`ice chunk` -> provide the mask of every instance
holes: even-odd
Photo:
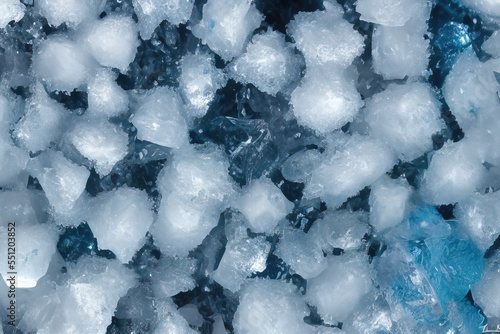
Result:
[[[319,275],[328,265],[321,248],[319,244],[315,242],[314,237],[298,229],[293,229],[286,225],[283,230],[281,238],[274,253],[277,256],[284,260],[294,271],[305,279],[310,279]]]
[[[271,233],[281,219],[285,218],[287,214],[291,212],[293,208],[293,204],[289,202],[280,190],[273,184],[271,180],[265,177],[261,177],[260,179],[254,180],[247,186],[243,190],[240,196],[235,199],[234,206],[239,211],[244,214],[252,231],[259,233]]]
[[[391,27],[397,27],[402,26],[413,17],[415,17],[415,13],[422,13],[431,4],[426,0],[375,0],[377,1],[369,0],[358,0],[356,8],[356,11],[361,14],[361,20]]]
[[[225,208],[228,198],[234,193],[233,184],[227,172],[228,165],[222,153],[213,146],[200,148],[196,150],[188,149],[178,152],[171,163],[162,172],[157,182],[162,198],[157,220],[152,229],[153,236],[162,251],[169,255],[175,255],[182,256],[187,255],[189,251],[201,243],[205,237],[218,223],[221,211]]]
[[[292,93],[290,102],[292,106],[293,113],[297,119],[298,123],[306,126],[316,131],[321,134],[325,134],[340,128],[348,122],[352,121],[359,109],[363,106],[363,102],[352,81],[345,76],[339,68],[309,67],[299,86]]]
[[[322,156],[318,150],[301,150],[287,158],[281,167],[281,172],[284,178],[289,181],[298,183],[305,182],[310,178],[311,172],[314,167],[318,164]]]
[[[198,53],[196,54],[188,54],[181,59],[181,74],[179,80],[179,84],[181,92],[187,107],[187,114],[191,117],[201,117],[205,115],[208,110],[210,104],[214,98],[216,91],[224,86],[227,80],[225,73],[221,70],[215,67],[215,61],[212,54]]]
[[[310,229],[308,233],[323,250],[325,253],[330,254],[336,249],[341,249],[346,251],[359,249],[363,243],[363,238],[369,231],[367,223],[368,219],[367,214],[362,212],[351,212],[343,211],[335,211],[327,212],[323,218],[315,221]]]
[[[159,264],[153,271],[151,275],[153,279],[153,289],[156,297],[159,298],[170,297],[182,292],[184,292],[195,288],[196,282],[192,276],[197,268],[196,260],[188,258],[170,258],[162,257]]]
[[[476,190],[481,187],[486,175],[486,170],[478,154],[476,146],[465,139],[457,143],[446,142],[443,147],[432,156],[429,167],[424,173],[421,185],[420,192],[424,201],[433,205],[452,204],[468,198]]]
[[[35,152],[44,150],[48,148],[50,144],[56,142],[62,136],[62,127],[66,112],[65,108],[60,104],[49,98],[41,85],[37,84],[34,90],[33,96],[28,100],[25,109],[25,114],[16,125],[13,133],[13,137],[22,147],[28,151]]]
[[[314,13],[302,12],[298,13],[290,23],[287,30],[289,34],[294,40],[298,49],[304,54],[307,66],[327,64],[331,64],[343,67],[348,67],[353,61],[358,56],[363,52],[364,46],[364,39],[343,17],[343,11],[341,7],[326,1],[323,4],[326,10],[313,12]]]
[[[33,56],[33,68],[39,79],[47,86],[50,91],[57,90],[71,92],[73,89],[78,88],[85,83],[90,65],[90,61],[88,56],[81,46],[68,38],[60,35],[51,35],[46,40],[42,41]]]
[[[85,167],[74,164],[65,158],[62,153],[50,150],[42,153],[32,160],[29,167],[31,174],[37,178],[45,193],[51,205],[57,213],[65,213],[71,210],[78,199],[85,189],[90,172]]]
[[[9,222],[16,222],[16,224],[32,225],[37,222],[37,217],[33,208],[28,191],[24,190],[22,191],[0,191],[0,206],[1,218],[5,225]]]
[[[182,23],[186,23],[190,17],[193,9],[194,4],[194,0],[133,0],[133,5],[139,20],[138,28],[143,40],[147,40],[151,38],[151,36],[156,28],[161,22],[165,20],[174,25],[178,25]]]
[[[237,81],[244,83],[250,83],[257,87],[258,89],[271,95],[275,95],[279,92],[283,91],[293,82],[300,78],[300,69],[301,61],[298,55],[294,53],[292,46],[285,41],[285,36],[276,31],[268,30],[267,32],[254,36],[251,43],[247,47],[246,52],[241,56],[235,59],[229,66],[229,72],[231,77]]]
[[[500,17],[500,3],[499,3],[495,0],[462,0],[461,2],[465,5],[480,13],[484,14],[488,16],[496,18]]]
[[[309,312],[303,299],[298,293],[293,285],[284,281],[270,280],[263,280],[257,279],[248,284],[242,291],[240,299],[240,303],[234,317],[234,326],[236,334],[245,334],[249,333],[256,334],[276,334],[280,333],[301,334],[313,334],[312,328],[304,323],[303,319]]]
[[[116,77],[112,72],[104,69],[97,72],[89,82],[88,85],[88,108],[86,113],[90,115],[101,115],[107,117],[112,117],[117,116],[127,111],[128,107],[128,97],[125,91],[120,88],[115,81]]]
[[[26,181],[27,181],[28,175],[23,176],[26,165],[29,159],[28,153],[21,149],[1,139],[0,140],[0,187],[11,186],[15,185],[21,181],[20,177]],[[25,182],[23,186],[27,185]]]
[[[261,13],[255,7],[252,1],[248,0],[237,1],[227,0],[209,0],[203,6],[202,19],[197,25],[192,28],[193,34],[199,38],[224,60],[228,61],[242,53],[247,42],[250,38],[254,30],[258,28],[263,18]]]
[[[203,317],[198,310],[197,306],[193,304],[188,304],[179,308],[178,311],[190,325],[198,328],[201,327],[204,321]]]
[[[371,184],[374,182],[393,166],[395,159],[389,149],[380,143],[370,138],[354,135],[336,152],[332,156],[327,158],[313,170],[312,177],[305,187],[303,195],[307,198],[312,198],[319,197],[326,202],[328,206],[334,209],[338,207],[349,197],[356,195],[362,188]]]
[[[81,218],[87,222],[96,238],[101,249],[110,249],[122,263],[127,263],[143,244],[145,240],[145,235],[153,221],[153,213],[151,210],[151,205],[145,192],[134,188],[123,187],[116,190],[101,193],[96,197],[91,199],[87,211]]]
[[[454,210],[454,214],[461,225],[463,225],[480,250],[484,252],[491,246],[500,234],[500,191],[486,194],[475,194],[463,201],[459,202],[457,206]]]
[[[137,30],[135,22],[131,18],[115,14],[111,14],[94,24],[91,28],[86,37],[90,52],[101,65],[117,68],[122,72],[126,71],[130,63],[134,60],[139,42],[137,35]]]
[[[500,58],[500,31],[497,30],[484,42],[482,46],[482,50],[496,58]]]
[[[9,232],[15,231],[15,241],[12,252],[15,252],[15,268],[17,273],[15,283],[16,288],[31,288],[36,286],[39,279],[46,274],[52,256],[56,250],[56,245],[58,237],[58,232],[54,229],[38,224],[33,221],[25,223],[14,220],[2,220],[2,226],[0,229],[0,245],[5,251],[5,255],[0,260],[0,274],[8,286],[12,285],[7,280],[10,275],[6,272],[10,272],[7,260],[7,252],[11,251],[8,238],[12,236]]]
[[[212,278],[223,287],[235,292],[239,290],[241,285],[247,277],[254,273],[264,271],[266,267],[266,261],[272,244],[267,242],[263,236],[259,236],[254,238],[246,238],[231,240],[227,243],[224,254],[220,262],[218,267],[212,275]]]
[[[422,155],[433,148],[432,135],[440,131],[445,126],[440,116],[440,103],[428,85],[421,83],[409,83],[405,85],[392,84],[384,91],[375,95],[366,103],[366,120],[369,125],[372,136],[386,143],[398,156],[402,161],[410,161]]]
[[[177,309],[176,305],[169,299],[165,300],[161,300],[158,304],[157,309],[158,317],[160,320],[153,332],[155,334],[175,333],[176,334],[197,334],[198,332],[191,328],[186,320],[182,316]]]
[[[68,138],[71,143],[83,156],[91,161],[98,174],[102,176],[109,174],[115,164],[127,155],[128,136],[120,127],[110,123],[102,121],[98,120],[83,120],[77,123],[74,129],[68,134]]]
[[[396,226],[400,223],[408,212],[410,203],[409,201],[412,190],[405,179],[394,180],[386,176],[384,176],[372,185],[369,199],[370,209],[370,224],[375,227],[375,229],[379,231]]]
[[[24,16],[25,6],[17,0],[3,0],[0,4],[0,29],[4,28],[12,21],[17,22],[21,20]]]
[[[319,314],[326,323],[335,323],[339,321],[344,321],[357,306],[361,299],[365,295],[372,289],[371,274],[371,270],[368,266],[368,258],[364,255],[353,253],[353,254],[341,256],[336,256],[329,258],[329,267],[318,276],[308,281],[306,298],[311,304],[316,306]]]
[[[159,145],[175,148],[179,148],[188,143],[188,132],[186,123],[183,117],[184,111],[184,105],[179,95],[172,88],[158,88],[142,97],[138,108],[129,119],[137,129],[137,138],[141,140],[146,140]]]
[[[481,280],[472,286],[472,295],[475,301],[481,308],[487,317],[500,318],[500,300],[497,294],[500,289],[500,283],[499,258],[496,256],[490,260],[488,265]]]
[[[95,19],[97,19],[99,14],[104,10],[106,0],[89,0],[85,1],[75,0],[41,0],[39,1],[35,1],[35,6],[47,20],[50,25],[54,26],[58,26],[65,23],[70,27],[75,27],[83,22]]]

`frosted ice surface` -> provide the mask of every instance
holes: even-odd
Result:
[[[370,127],[370,131],[372,136],[386,143],[401,160],[410,161],[422,155],[433,148],[432,135],[437,133],[446,126],[440,116],[440,103],[430,87],[423,83],[409,83],[404,85],[390,84],[386,90],[373,96],[366,104],[366,120]]]
[[[343,74],[341,69],[333,67],[309,67],[299,86],[292,93],[290,102],[292,107],[293,112],[299,124],[304,125],[312,129],[321,134],[325,134],[340,128],[348,122],[352,121],[359,109],[363,106],[363,102],[352,81]]]
[[[229,240],[227,244],[222,258],[218,267],[212,275],[213,279],[222,286],[236,293],[247,277],[254,273],[263,271],[266,267],[266,261],[271,248],[271,244],[265,240],[264,236],[260,236],[253,238],[246,238]]]
[[[398,225],[403,219],[408,212],[410,204],[410,196],[412,193],[412,189],[404,179],[394,180],[386,176],[384,176],[372,185],[369,199],[370,209],[370,224],[375,227],[376,230],[381,231]]]
[[[67,37],[59,35],[52,35],[40,43],[33,56],[33,68],[39,79],[47,86],[50,91],[57,90],[71,92],[73,89],[78,88],[85,83],[91,62],[83,47]]]
[[[315,165],[319,164],[322,154],[317,150],[301,150],[287,158],[281,167],[281,172],[284,178],[289,181],[294,182],[306,182],[310,178],[311,172]]]
[[[158,179],[158,185],[162,198],[157,220],[152,229],[155,240],[162,251],[169,255],[185,256],[192,249],[201,243],[210,230],[216,226],[219,220],[220,214],[225,207],[228,199],[234,192],[233,183],[228,174],[228,164],[221,152],[215,147],[201,147],[197,150],[187,149],[177,153],[170,164],[164,168]]]
[[[97,173],[102,176],[109,174],[115,164],[126,156],[128,151],[128,135],[118,126],[105,121],[95,120],[82,120],[75,125],[68,135],[68,138],[71,143],[81,154],[92,162]]]
[[[62,153],[50,150],[42,153],[30,161],[28,169],[30,170],[31,175],[37,178],[45,193],[51,205],[57,213],[65,213],[71,210],[77,200],[85,190],[86,184],[90,173],[85,167],[76,165],[64,157]]]
[[[10,143],[0,139],[0,187],[11,186],[16,185],[20,181],[19,177],[23,178],[22,177],[23,172],[29,159],[28,153]],[[25,178],[27,182],[27,174]]]
[[[179,334],[194,334],[199,333],[191,328],[188,323],[184,318],[179,312],[175,304],[169,299],[158,302],[157,311],[160,320],[156,327],[153,331],[153,333],[158,334],[172,333]]]
[[[202,20],[192,28],[193,35],[201,39],[203,43],[208,45],[210,49],[227,61],[243,53],[244,49],[254,30],[259,27],[263,18],[262,15],[256,8],[252,1],[248,0],[237,1],[229,0],[209,0],[203,5],[202,16]]]
[[[323,218],[315,221],[310,229],[308,233],[323,250],[326,254],[331,254],[335,248],[339,248],[345,251],[359,249],[363,243],[363,238],[369,231],[367,223],[368,219],[367,214],[362,212],[351,212],[341,210],[337,211],[328,211]]]
[[[342,17],[343,11],[339,5],[334,5],[328,2],[324,2],[325,11],[317,11],[312,13],[302,12],[297,14],[288,26],[288,32],[295,42],[296,46],[304,55],[307,66],[328,64],[343,67],[348,67],[357,56],[361,55],[364,48],[364,39],[358,32],[354,30],[353,26]]]
[[[492,35],[484,42],[482,46],[482,50],[496,58],[500,58],[500,31],[496,30],[498,31],[494,31]]]
[[[324,159],[313,171],[311,180],[305,185],[304,194],[306,198],[310,198],[320,197],[333,209],[339,207],[347,198],[355,195],[366,186],[370,185],[392,167],[395,162],[395,158],[388,148],[382,144],[370,138],[354,135],[336,152],[331,156]]]
[[[19,144],[22,147],[28,151],[35,152],[45,150],[53,143],[61,138],[63,125],[65,117],[69,112],[61,105],[48,97],[42,85],[38,84],[34,88],[33,96],[27,102],[25,108],[25,114],[16,125],[13,133],[13,137]]]
[[[148,93],[142,97],[138,108],[129,119],[137,129],[137,138],[141,140],[146,140],[153,143],[164,146],[178,149],[188,143],[188,132],[186,122],[183,115],[185,114],[183,102],[177,92],[170,88],[158,88],[153,91]]]
[[[487,317],[498,318],[500,317],[500,300],[498,297],[498,293],[500,290],[500,272],[498,268],[499,264],[499,258],[496,256],[490,260],[488,265],[480,281],[471,287],[473,299],[482,309],[484,313]]]
[[[174,25],[178,25],[182,23],[186,23],[190,17],[193,9],[194,4],[194,0],[133,0],[133,5],[139,20],[138,26],[142,39],[146,40],[150,39],[155,29],[159,26],[161,22],[165,20]]]
[[[188,258],[180,258],[162,257],[157,267],[153,270],[152,277],[154,278],[153,283],[153,291],[158,298],[170,297],[184,291],[192,290],[197,285],[192,275],[193,275],[197,266],[196,260]]]
[[[356,8],[356,11],[361,14],[361,20],[391,27],[396,27],[403,26],[411,18],[415,16],[415,13],[422,13],[424,8],[429,7],[429,2],[426,0],[369,0],[358,0]]]
[[[474,10],[490,17],[496,18],[500,17],[500,3],[499,3],[495,0],[462,0],[461,2],[466,6],[470,7]]]
[[[274,95],[285,90],[290,84],[300,78],[300,68],[301,62],[300,58],[294,51],[293,47],[285,41],[285,36],[276,31],[270,30],[261,34],[255,35],[247,46],[246,52],[242,55],[234,60],[229,66],[229,73],[232,78],[243,83],[251,83],[260,90],[269,94]]]
[[[221,70],[216,68],[213,54],[204,53],[200,53],[194,54],[188,54],[181,59],[181,74],[179,80],[179,84],[183,98],[186,103],[188,117],[201,117],[205,115],[208,110],[210,104],[214,98],[216,91],[224,86],[227,80],[225,73]]]
[[[91,115],[108,117],[112,117],[120,115],[128,110],[128,96],[124,90],[119,87],[115,81],[116,76],[113,72],[103,69],[97,71],[88,83],[87,92],[88,90],[88,107],[86,114]]]
[[[13,21],[17,22],[21,20],[24,16],[25,6],[17,0],[3,0],[0,4],[0,29],[5,28],[9,22]]]
[[[116,68],[123,72],[126,71],[130,63],[134,60],[139,44],[139,40],[137,36],[137,28],[135,23],[131,18],[115,14],[107,15],[104,19],[98,21],[92,26],[87,34],[86,39],[90,52],[93,56],[101,65]]]
[[[13,222],[29,225],[37,221],[37,217],[34,210],[31,202],[30,195],[28,191],[24,190],[25,191],[4,191],[0,192],[0,209],[2,213],[2,221]]]
[[[252,231],[259,233],[271,233],[274,229],[280,220],[285,218],[287,214],[291,212],[293,208],[293,204],[287,200],[279,188],[276,187],[270,179],[263,177],[262,178],[254,180],[242,190],[241,194],[234,200],[234,207],[244,214]]]
[[[8,220],[16,223],[16,235],[21,237],[16,238],[15,252],[16,254],[15,268],[17,273],[16,278],[16,288],[31,288],[36,286],[38,281],[47,271],[52,256],[56,250],[56,245],[58,237],[58,231],[43,225],[37,224],[33,224],[33,221],[24,223],[14,220]],[[0,246],[6,250],[5,255],[0,260],[0,273],[4,281],[10,286],[6,280],[10,277],[7,262],[7,256],[8,226],[6,220],[0,229]]]
[[[73,28],[85,21],[97,19],[100,13],[104,10],[106,0],[88,0],[84,1],[78,0],[41,0],[39,1],[34,1],[36,7],[47,20],[50,25],[54,26],[58,26],[64,23]]]
[[[327,261],[319,244],[315,242],[314,237],[298,229],[293,229],[285,225],[281,238],[274,253],[276,255],[282,259],[298,274],[305,279],[310,279],[319,275],[328,266]]]
[[[121,262],[127,263],[143,244],[145,240],[145,235],[153,221],[153,213],[151,210],[151,205],[145,192],[134,188],[123,187],[111,191],[98,194],[97,197],[91,199],[86,213],[80,217],[88,223],[98,241],[99,248],[111,250]]]
[[[468,198],[459,202],[457,206],[454,210],[454,214],[460,224],[464,226],[469,233],[469,235],[481,251],[486,251],[494,242],[500,234],[500,192],[484,194],[475,194]]]
[[[310,327],[303,322],[303,318],[309,313],[303,298],[292,284],[277,280],[267,280],[255,279],[246,285],[242,290],[239,305],[234,317],[234,326],[236,334],[278,334],[282,333],[299,334],[304,334],[313,333],[313,327]]]
[[[444,204],[453,204],[467,198],[480,188],[486,176],[486,170],[478,154],[476,146],[465,139],[457,143],[446,142],[443,147],[432,156],[428,169],[424,173],[420,190],[423,200],[428,203],[437,205]]]
[[[330,257],[328,268],[318,276],[309,280],[307,289],[306,298],[308,302],[317,307],[318,313],[325,322],[334,324],[339,321],[344,321],[357,306],[361,299],[365,295],[372,289],[371,270],[368,265],[368,260],[365,255],[353,253],[347,255]]]

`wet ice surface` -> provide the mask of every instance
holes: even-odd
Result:
[[[4,0],[0,2],[0,303],[3,310],[10,303],[7,292],[7,222],[17,224],[17,326],[9,326],[6,312],[0,312],[1,333],[160,333],[268,334],[387,333],[482,333],[500,325],[500,190],[500,4],[493,0],[454,0],[324,0],[165,0]]]

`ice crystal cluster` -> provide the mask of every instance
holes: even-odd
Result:
[[[0,275],[0,333],[51,334],[159,333],[256,334],[482,333],[496,329],[500,319],[500,2],[493,0],[0,0]],[[8,222],[16,224],[16,318],[14,327],[8,316],[9,267],[7,261]]]

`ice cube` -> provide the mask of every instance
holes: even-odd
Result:
[[[305,76],[298,87],[292,92],[290,101],[293,113],[300,125],[304,125],[312,129],[321,134],[325,134],[340,128],[352,120],[362,106],[363,102],[352,81],[345,75],[341,69],[333,67],[308,67]]]
[[[500,318],[500,301],[497,294],[500,290],[500,272],[498,268],[500,258],[497,256],[490,260],[481,280],[471,287],[472,293],[475,303],[480,306],[486,316],[493,318]]]
[[[13,133],[13,137],[19,144],[23,148],[34,153],[40,151],[47,149],[51,144],[59,140],[62,134],[64,121],[69,114],[62,105],[49,98],[46,93],[42,85],[38,84],[34,87],[34,92],[31,98],[27,101],[24,115],[16,125]]]
[[[311,149],[313,150],[302,150],[295,153],[289,157],[284,162],[281,167],[281,172],[284,178],[289,181],[299,183],[305,182],[310,178],[313,167],[318,164],[322,157],[321,153],[317,150]]]
[[[245,334],[249,333],[256,334],[282,333],[299,334],[313,334],[313,328],[306,325],[303,319],[308,313],[308,309],[301,295],[300,296],[292,284],[277,280],[269,280],[255,279],[242,289],[239,306],[234,316],[234,323],[235,333],[240,334]]]
[[[177,25],[187,22],[191,15],[194,4],[194,0],[133,0],[133,5],[139,21],[138,28],[143,40],[149,40],[155,29],[159,26],[162,21],[167,20],[170,24]]]
[[[102,176],[109,174],[116,163],[121,160],[127,155],[128,147],[128,136],[120,127],[111,123],[97,119],[81,119],[68,134],[69,141],[83,156],[91,161],[98,174]]]
[[[242,190],[241,195],[234,200],[234,207],[244,214],[252,231],[259,233],[272,233],[279,221],[285,218],[287,214],[291,212],[293,208],[293,204],[289,202],[280,190],[273,184],[271,180],[266,177],[261,177],[260,179],[254,180]]]
[[[370,209],[370,224],[375,227],[375,229],[379,231],[396,226],[400,223],[408,212],[410,204],[410,196],[412,193],[412,189],[404,179],[394,180],[386,176],[384,176],[372,185],[369,199]]]
[[[64,23],[69,27],[74,28],[83,22],[90,21],[97,19],[99,15],[104,9],[106,1],[104,0],[89,0],[85,1],[75,0],[42,0],[38,1],[35,1],[35,6],[47,20],[50,25],[54,26],[58,26]]]
[[[365,255],[353,253],[348,255],[330,257],[328,268],[322,272],[319,276],[309,280],[307,289],[306,298],[308,302],[317,307],[318,313],[325,322],[334,324],[339,321],[344,321],[357,306],[363,296],[367,294],[372,289],[371,270],[368,264],[368,259]]]
[[[11,186],[11,187],[20,184],[25,187],[28,177],[28,176],[24,171],[29,158],[29,154],[23,150],[6,141],[0,139],[0,187]]]
[[[94,235],[97,239],[100,249],[110,249],[122,263],[128,263],[136,252],[144,244],[146,233],[153,221],[153,213],[151,210],[151,205],[145,192],[134,188],[123,187],[112,191],[99,193],[96,197],[91,199],[86,212],[80,218],[88,223]]]
[[[422,83],[408,83],[404,85],[390,84],[386,90],[373,96],[366,104],[366,120],[370,127],[370,131],[372,136],[386,143],[398,156],[402,161],[410,161],[422,155],[433,148],[432,135],[437,133],[446,126],[440,116],[440,103],[433,92],[430,86]]]
[[[399,27],[403,25],[412,18],[417,17],[416,13],[422,13],[431,4],[426,0],[375,0],[377,1],[369,0],[358,0],[356,7],[356,11],[361,14],[361,20],[391,27]]]
[[[0,3],[0,29],[4,28],[12,21],[17,22],[21,20],[24,16],[25,6],[17,0],[5,0]]]
[[[88,107],[86,114],[90,115],[110,117],[114,117],[126,112],[128,109],[128,97],[125,91],[120,88],[115,81],[116,76],[113,72],[103,69],[97,71],[88,84]]]
[[[225,73],[221,70],[215,67],[215,61],[212,54],[199,52],[195,54],[188,54],[181,59],[181,74],[179,80],[179,84],[181,92],[187,107],[187,115],[192,118],[204,116],[208,110],[210,104],[214,98],[217,90],[223,87],[227,80]]]
[[[188,143],[188,134],[186,122],[183,116],[185,114],[183,102],[177,92],[170,88],[158,88],[153,91],[148,93],[140,100],[138,109],[131,116],[130,120],[137,129],[137,139],[144,140],[160,145],[178,149]]]
[[[178,311],[176,305],[169,299],[159,301],[157,306],[157,310],[159,321],[155,328],[153,332],[155,334],[163,334],[167,333],[184,334],[194,334],[199,333],[191,328],[188,323],[184,318]]]
[[[338,151],[334,153],[319,164],[313,171],[311,180],[306,185],[304,191],[304,196],[310,199],[319,197],[326,202],[328,206],[334,209],[338,207],[348,198],[357,194],[360,190],[374,182],[393,166],[395,162],[395,158],[388,148],[379,142],[368,137],[364,137],[357,135],[352,135],[347,142],[340,147]]]
[[[345,68],[349,66],[357,56],[361,55],[364,48],[364,39],[343,17],[343,11],[340,5],[324,1],[325,11],[317,11],[312,13],[306,12],[299,12],[290,23],[287,30],[289,34],[293,39],[297,47],[304,55],[307,66],[328,64]]]
[[[229,66],[229,71],[231,78],[243,83],[250,83],[257,87],[260,91],[273,95],[285,90],[292,82],[297,81],[300,77],[301,60],[295,52],[290,44],[286,43],[285,36],[276,31],[268,30],[267,32],[254,36],[248,45],[245,53],[233,61]]]
[[[264,236],[260,236],[253,238],[247,238],[232,240],[228,241],[222,258],[218,267],[212,275],[212,278],[223,287],[235,292],[239,291],[240,287],[244,282],[246,278],[257,272],[265,271],[266,265],[266,261],[271,248],[271,244],[265,240]]]
[[[202,16],[202,20],[195,26],[192,29],[193,34],[199,38],[224,60],[228,61],[235,57],[243,53],[246,44],[250,38],[254,30],[259,27],[263,18],[261,13],[255,7],[252,1],[246,0],[235,2],[231,0],[209,0],[203,5]]]
[[[90,52],[93,56],[101,65],[111,67],[118,68],[122,73],[126,71],[130,63],[134,60],[139,42],[137,35],[137,30],[135,22],[131,18],[116,14],[111,14],[93,24],[85,37]]]
[[[162,257],[157,267],[152,271],[151,276],[153,279],[153,290],[157,298],[171,297],[179,293],[194,289],[197,284],[192,276],[197,268],[196,260],[188,258],[178,258]]]
[[[51,205],[57,213],[66,213],[72,209],[78,199],[84,191],[90,173],[85,167],[77,165],[65,158],[63,154],[57,151],[50,150],[42,153],[30,161],[29,168],[31,175],[37,178],[45,193]]]

